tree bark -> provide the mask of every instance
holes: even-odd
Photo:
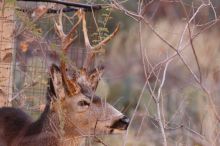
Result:
[[[11,97],[12,97],[12,72],[13,62],[12,60],[13,56],[14,38],[13,40],[14,22],[14,6],[13,2],[5,0],[1,0],[3,1],[0,1],[0,107],[3,106],[9,106],[10,104],[8,99]]]

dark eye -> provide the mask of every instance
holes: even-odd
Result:
[[[79,101],[78,104],[80,106],[89,106],[91,104],[84,100],[81,101]]]

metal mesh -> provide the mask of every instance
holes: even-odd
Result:
[[[41,32],[41,38],[36,37],[35,33],[36,29],[34,27],[32,32],[24,31],[20,35],[16,37],[15,46],[15,61],[13,69],[13,102],[13,106],[17,106],[29,112],[33,115],[38,115],[39,111],[43,110],[45,102],[46,87],[47,87],[48,72],[50,65],[54,63],[58,65],[60,58],[63,56],[59,54],[60,50],[60,41],[54,31],[54,21],[58,14],[46,14],[43,18],[39,20],[35,23],[37,29],[39,28]],[[67,56],[66,57],[68,62],[70,66],[81,67],[84,59],[85,53],[82,34],[81,29],[83,28],[79,27],[77,35],[78,35],[77,39],[74,43],[70,48]],[[70,23],[70,20],[63,18],[64,31],[68,32],[73,25],[75,20],[73,18]],[[37,2],[32,2],[31,4],[27,3],[24,4],[23,8],[34,9],[39,5]],[[24,23],[28,23],[17,19],[16,30]],[[22,14],[17,14],[17,17],[24,17],[22,12]],[[88,28],[90,32],[93,31],[89,28]]]
[[[16,5],[29,11],[26,12],[16,11],[14,5],[9,4],[12,7],[0,6],[5,9],[5,13],[0,16],[0,31],[7,35],[0,35],[0,57],[1,55],[0,64],[0,95],[5,101],[0,101],[2,107],[11,105],[17,107],[22,108],[27,111],[37,115],[44,107],[48,75],[48,69],[52,63],[58,64],[60,57],[59,53],[60,45],[60,41],[54,31],[54,21],[58,14],[46,14],[39,20],[35,22],[33,16],[33,10],[43,4],[38,2],[17,2]],[[83,29],[79,26],[77,36],[78,34],[77,40],[71,47],[68,53],[68,63],[76,67],[81,67],[85,56],[85,52],[81,30]],[[75,20],[73,19],[70,21],[64,18],[63,21],[65,31],[68,32]],[[95,25],[91,23],[92,17],[88,18],[89,26]],[[95,27],[88,28],[89,33],[95,30],[90,29]],[[50,3],[42,3],[46,6],[50,6]],[[6,33],[5,30],[9,30]]]

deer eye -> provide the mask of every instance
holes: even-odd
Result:
[[[88,101],[83,100],[81,101],[80,101],[77,103],[78,105],[83,107],[84,106],[90,106],[90,103],[86,102]]]

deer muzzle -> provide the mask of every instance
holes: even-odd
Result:
[[[127,128],[130,122],[129,118],[128,118],[125,116],[123,116],[123,117],[115,121],[112,125],[112,126],[109,127],[112,129],[123,130],[127,130]]]

